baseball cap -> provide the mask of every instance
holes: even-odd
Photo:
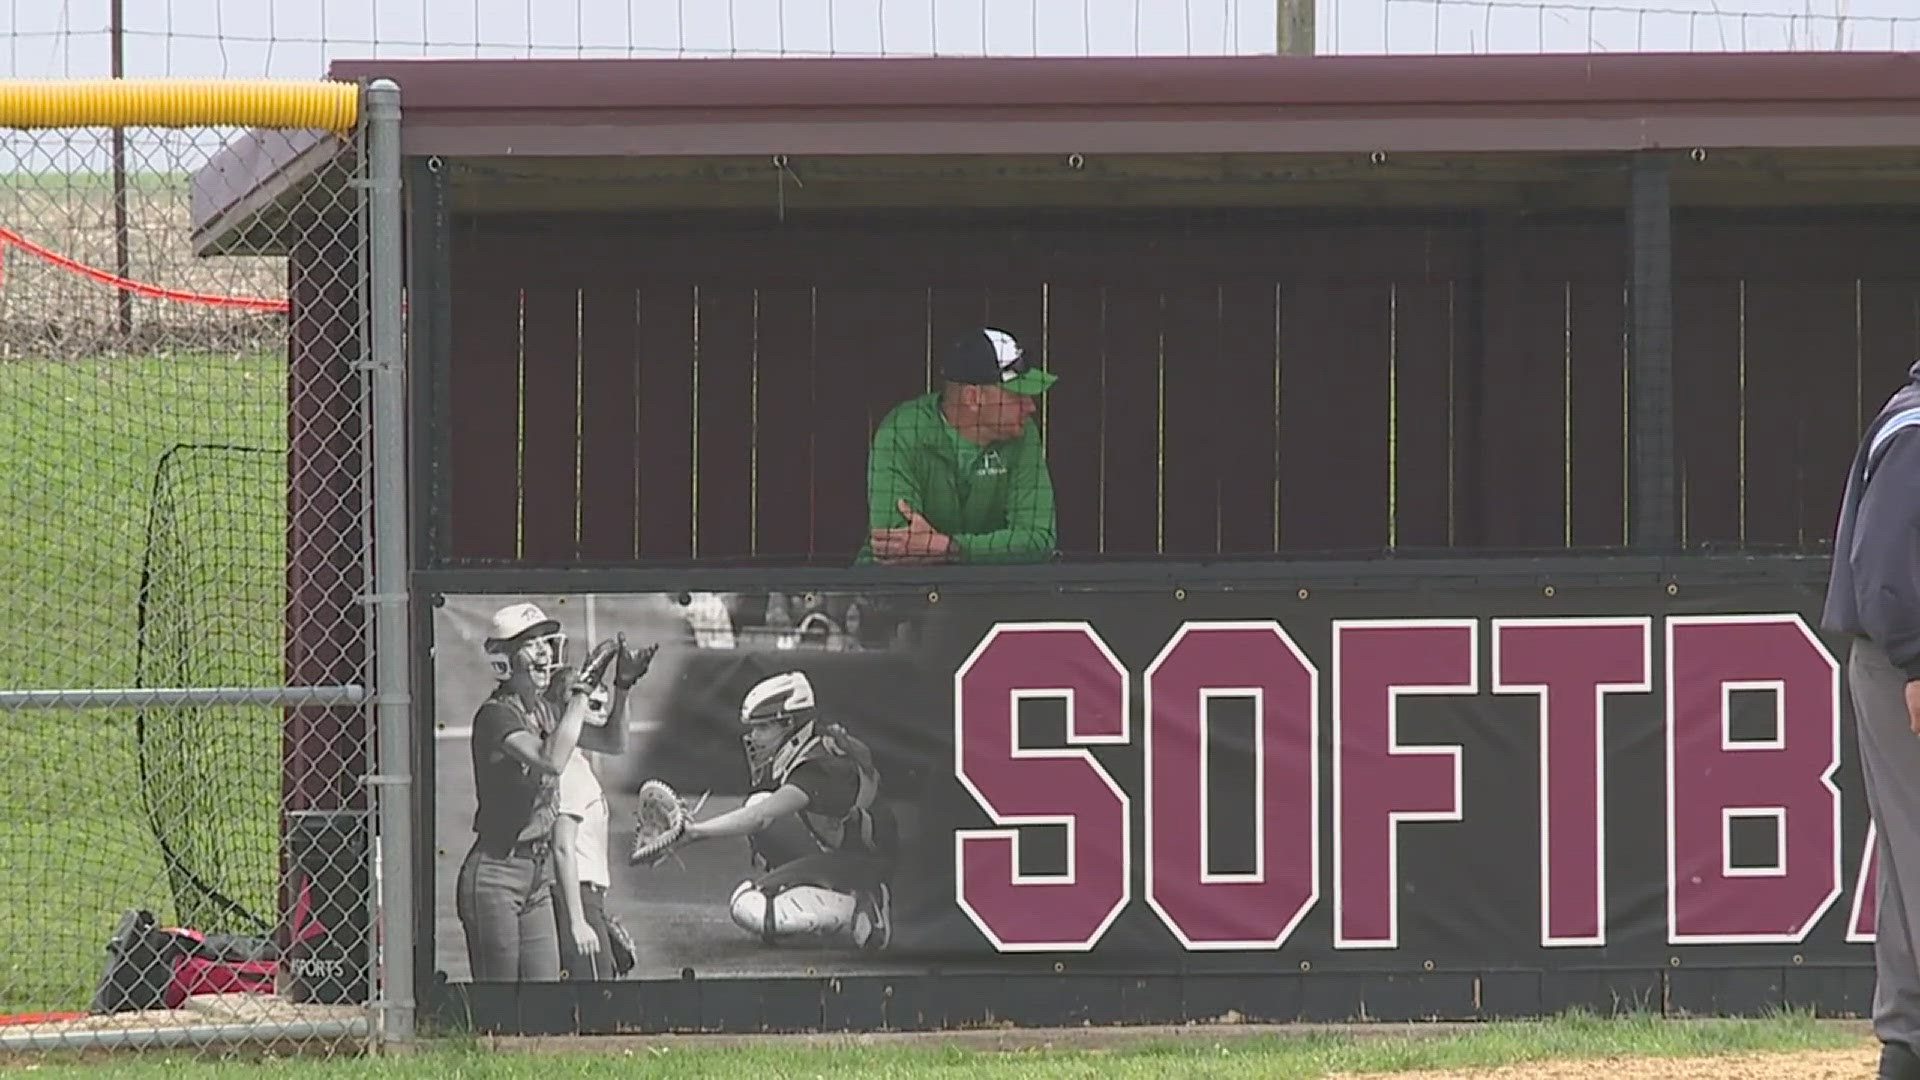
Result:
[[[1058,377],[1050,372],[1031,366],[1021,347],[1011,334],[995,328],[981,328],[964,332],[950,342],[943,362],[942,375],[950,381],[972,384],[999,385],[1012,392],[1030,396],[1040,394],[1056,382]]]

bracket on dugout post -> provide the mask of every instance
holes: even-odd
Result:
[[[1678,547],[1675,477],[1672,234],[1670,162],[1664,153],[1646,152],[1634,155],[1630,168],[1629,236],[1628,341],[1631,394],[1628,405],[1630,543],[1638,550],[1670,551]]]

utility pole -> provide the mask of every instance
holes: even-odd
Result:
[[[126,181],[124,128],[116,126],[112,130],[112,187],[114,230],[114,272],[123,280],[131,278]],[[124,21],[123,0],[110,0],[111,76],[116,80],[124,77]],[[123,341],[132,335],[132,295],[124,289],[115,289],[116,328]]]
[[[1278,0],[1277,25],[1277,53],[1284,56],[1313,56],[1316,50],[1315,9],[1316,0]]]

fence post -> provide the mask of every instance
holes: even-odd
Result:
[[[414,1033],[414,926],[411,665],[408,631],[407,505],[402,270],[402,196],[400,170],[400,87],[390,79],[378,79],[366,86],[367,136],[370,365],[373,571],[371,588],[375,619],[375,687],[378,773],[373,777],[378,814],[377,875],[379,894],[377,989],[379,1042],[387,1046],[410,1042]]]

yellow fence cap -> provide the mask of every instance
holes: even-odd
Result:
[[[348,131],[357,124],[360,90],[355,83],[327,81],[138,79],[50,80],[0,80],[0,127],[27,128],[128,127],[241,127]]]

